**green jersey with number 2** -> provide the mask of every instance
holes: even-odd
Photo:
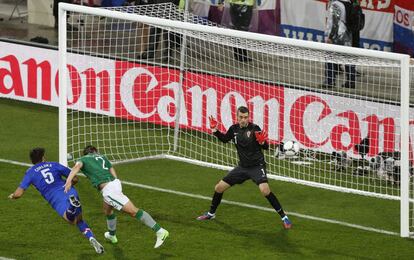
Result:
[[[92,185],[96,188],[102,183],[110,182],[115,179],[109,170],[112,166],[108,159],[103,155],[95,153],[90,153],[80,158],[78,161],[82,162],[83,166],[82,166],[81,170],[87,177],[91,181]]]

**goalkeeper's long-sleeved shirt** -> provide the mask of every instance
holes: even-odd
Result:
[[[225,143],[233,140],[236,147],[239,158],[239,166],[247,168],[248,167],[258,166],[261,165],[265,165],[265,161],[264,156],[262,149],[267,149],[270,147],[266,141],[262,146],[256,141],[255,132],[261,131],[260,127],[250,122],[247,127],[242,128],[239,124],[235,124],[231,126],[225,134],[221,133],[220,131],[216,131],[214,134],[218,139]]]

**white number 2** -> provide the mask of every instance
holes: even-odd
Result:
[[[95,157],[96,160],[101,159],[102,161],[102,168],[106,170],[108,170],[107,166],[106,168],[105,165],[105,160],[101,157]]]
[[[52,174],[49,170],[51,169],[47,168],[44,168],[46,169],[41,170],[41,174],[43,175],[44,179],[47,184],[50,184],[54,182],[54,178]]]

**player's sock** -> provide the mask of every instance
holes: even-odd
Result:
[[[110,235],[113,236],[116,234],[116,227],[117,219],[115,214],[111,214],[113,215],[106,216],[107,220],[107,227]]]
[[[155,222],[155,221],[148,213],[141,209],[140,208],[135,217],[147,226],[154,230],[156,232],[160,230],[161,228],[161,226]]]
[[[215,192],[212,199],[212,202],[209,212],[212,216],[213,215],[215,214],[216,210],[220,203],[222,199],[223,195],[223,193],[221,193]]]
[[[78,222],[77,225],[77,226],[81,233],[83,233],[84,236],[89,240],[95,236],[93,234],[87,223],[82,220],[83,221]]]
[[[266,198],[272,206],[281,217],[281,218],[285,217],[285,214],[283,210],[281,205],[275,195],[271,192],[266,196]]]

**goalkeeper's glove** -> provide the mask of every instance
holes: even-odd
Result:
[[[266,131],[257,131],[256,133],[255,131],[255,135],[257,142],[261,145],[262,145],[266,142],[268,137]]]
[[[216,130],[218,123],[216,119],[212,116],[209,117],[210,129],[215,130]]]

